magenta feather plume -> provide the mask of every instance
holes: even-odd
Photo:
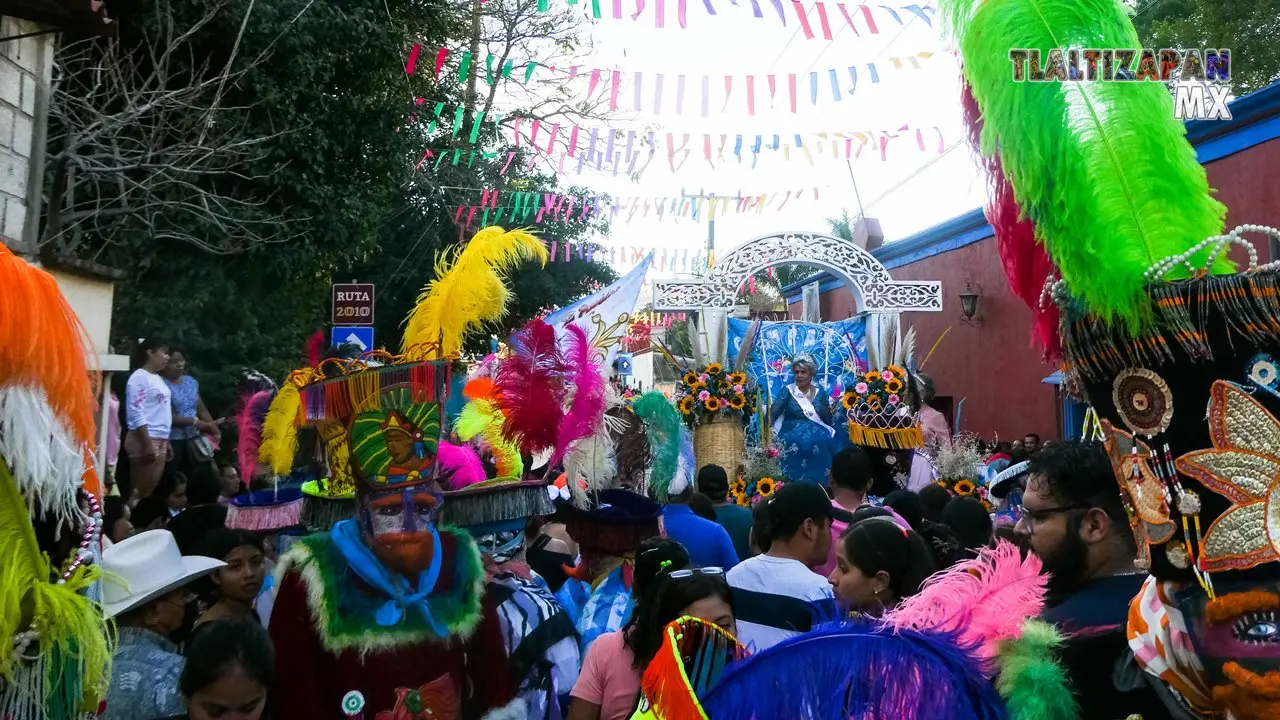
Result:
[[[554,466],[564,457],[570,444],[578,440],[592,436],[597,432],[603,419],[606,402],[606,382],[598,364],[593,361],[593,349],[585,330],[571,323],[566,329],[570,337],[566,364],[571,372],[574,389],[571,405],[561,422],[554,454],[549,465]]]
[[[555,446],[564,414],[565,382],[566,368],[562,358],[554,328],[540,319],[535,319],[514,335],[509,342],[511,353],[499,366],[496,383],[499,393],[499,406],[504,416],[503,436],[519,445],[522,453],[533,454]]]
[[[260,448],[263,436],[263,425],[272,400],[275,394],[275,390],[263,390],[247,396],[236,418],[238,434],[237,438],[237,452],[240,475],[247,485],[256,473]]]
[[[977,558],[962,562],[930,578],[919,593],[902,601],[884,620],[896,629],[932,630],[959,633],[963,642],[975,646],[977,654],[986,661],[995,659],[1001,640],[1018,638],[1025,619],[1038,617],[1043,608],[1047,576],[1041,575],[1041,561],[1031,553],[1024,559],[1019,548],[1001,539],[996,547],[982,550]]]
[[[437,464],[441,472],[442,484],[450,490],[459,490],[477,483],[484,482],[487,478],[482,461],[474,449],[468,446],[459,446],[441,440],[437,449]]]
[[[1061,357],[1057,306],[1051,302],[1043,305],[1040,301],[1045,282],[1056,270],[1043,245],[1036,240],[1033,223],[1024,217],[1015,199],[1014,188],[1005,173],[998,152],[983,156],[981,144],[983,122],[980,109],[967,82],[963,86],[962,102],[969,143],[982,162],[982,166],[987,176],[989,194],[986,215],[995,233],[997,249],[1011,292],[1031,310],[1033,315],[1032,341],[1042,352],[1046,360],[1055,360]]]

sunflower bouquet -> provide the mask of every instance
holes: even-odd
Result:
[[[942,444],[935,449],[935,464],[938,479],[936,483],[958,497],[972,497],[981,501],[989,512],[995,508],[989,500],[987,487],[981,481],[983,460],[983,453],[979,445],[979,437],[972,435],[962,435],[950,444]]]
[[[731,485],[730,496],[737,505],[749,507],[770,496],[785,483],[782,468],[783,451],[779,446],[768,445],[761,447],[753,447],[748,449],[746,458],[743,463],[741,476]]]
[[[676,406],[687,425],[694,426],[709,421],[718,415],[726,415],[742,418],[744,422],[756,413],[758,405],[757,393],[754,385],[743,372],[729,372],[719,363],[711,363],[699,369],[686,371],[677,385],[674,399]]]

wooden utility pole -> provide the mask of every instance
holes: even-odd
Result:
[[[682,189],[682,198],[693,200],[708,200],[708,235],[706,247],[708,258],[708,268],[712,264],[714,259],[715,215],[716,208],[713,203],[718,202],[740,201],[744,198],[740,195],[719,197],[713,193],[708,195],[701,191],[696,194],[684,193]]]

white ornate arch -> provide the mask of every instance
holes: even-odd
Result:
[[[818,233],[800,232],[785,232],[763,236],[750,241],[721,256],[706,278],[655,282],[654,309],[669,311],[729,309],[733,307],[739,290],[750,277],[772,266],[791,263],[810,265],[829,271],[845,281],[855,296],[859,311],[873,312],[942,311],[941,283],[937,281],[895,281],[882,263],[870,253],[850,241]]]

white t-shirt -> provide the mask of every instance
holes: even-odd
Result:
[[[173,413],[170,386],[159,375],[140,368],[132,373],[128,381],[126,391],[126,409],[128,429],[134,430],[145,425],[151,440],[168,440],[171,430]]]
[[[838,612],[829,582],[799,561],[758,555],[740,563],[727,573],[728,584],[734,589],[734,600],[739,642],[754,651],[763,650],[787,638],[808,630],[815,622],[834,619]]]

